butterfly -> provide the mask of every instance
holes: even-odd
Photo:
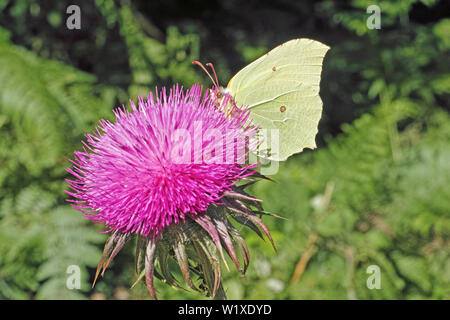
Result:
[[[215,84],[211,90],[219,104],[226,95],[230,95],[229,103],[239,107],[244,107],[250,110],[249,118],[259,129],[260,137],[270,151],[261,156],[267,160],[284,161],[293,154],[301,152],[305,148],[316,149],[315,137],[318,131],[318,124],[321,117],[323,104],[319,94],[322,66],[325,55],[330,48],[321,42],[304,38],[299,38],[288,41],[278,46],[245,67],[232,77],[226,88],[219,86],[216,73],[211,63],[205,64],[213,70],[215,81],[203,65],[197,61],[192,62],[201,66]],[[224,112],[229,112],[230,107],[226,107]]]

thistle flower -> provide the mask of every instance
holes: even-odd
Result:
[[[170,257],[176,260],[188,285],[195,290],[201,290],[191,281],[190,271],[198,274],[206,293],[214,297],[220,285],[221,271],[217,250],[226,265],[222,244],[239,270],[244,274],[250,260],[248,250],[242,238],[230,222],[228,216],[253,229],[261,236],[260,227],[272,243],[269,232],[256,213],[264,214],[259,201],[243,192],[246,185],[236,186],[240,180],[254,180],[263,177],[255,171],[256,164],[248,164],[248,153],[257,146],[251,139],[257,129],[248,124],[248,110],[236,108],[231,117],[227,117],[209,94],[202,95],[202,87],[195,85],[184,94],[182,87],[174,86],[167,95],[165,88],[159,93],[149,95],[146,100],[139,98],[138,106],[131,102],[132,112],[128,111],[123,107],[115,110],[115,123],[103,119],[93,133],[86,135],[87,140],[83,144],[83,150],[74,152],[73,168],[66,169],[75,179],[67,179],[70,189],[67,193],[76,199],[69,200],[74,208],[84,213],[86,217],[98,223],[104,223],[112,234],[105,244],[103,255],[99,263],[94,283],[100,272],[104,273],[108,265],[132,235],[138,235],[136,269],[140,278],[144,277],[151,296],[156,299],[152,276],[157,277],[174,286],[180,287],[168,269],[167,263]],[[240,266],[233,244],[237,244],[243,257],[244,269]],[[159,271],[154,268],[158,260]]]

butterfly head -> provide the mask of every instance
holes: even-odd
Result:
[[[217,108],[223,109],[227,116],[230,114],[235,105],[233,98],[229,94],[229,89],[221,86],[219,84],[218,78],[212,63],[206,63],[206,66],[211,68],[212,72],[213,72],[214,78],[212,76],[208,71],[203,65],[203,64],[198,61],[193,61],[192,63],[200,66],[205,72],[211,80],[213,84],[212,88],[208,90],[211,97],[215,102]],[[225,102],[225,97],[227,98]]]
[[[216,103],[217,107],[218,106],[222,105],[222,103],[227,95],[229,95],[229,89],[221,86],[218,87],[214,86],[210,89],[209,88],[209,92],[212,98],[215,99]]]

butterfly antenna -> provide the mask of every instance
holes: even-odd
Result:
[[[192,61],[192,63],[200,66],[208,76],[211,80],[213,82],[214,86],[218,86],[218,85],[214,80],[211,75],[203,65],[203,64],[198,61]]]
[[[216,83],[217,88],[219,84],[219,83],[217,75],[215,71],[215,69],[212,63],[207,63],[206,66],[210,67],[212,70],[215,77]]]

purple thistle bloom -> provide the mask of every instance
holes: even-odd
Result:
[[[209,94],[202,95],[202,87],[195,85],[185,93],[177,86],[172,88],[167,96],[165,88],[154,96],[150,93],[147,100],[140,98],[137,108],[132,102],[132,112],[127,111],[124,106],[115,110],[115,122],[100,119],[100,125],[93,134],[86,135],[87,143],[83,142],[83,151],[74,151],[73,169],[67,169],[76,179],[67,181],[72,191],[65,191],[74,198],[72,206],[94,221],[100,223],[105,223],[110,230],[156,236],[163,228],[174,223],[184,222],[187,215],[195,216],[207,210],[210,205],[219,204],[222,197],[239,180],[255,172],[251,169],[257,165],[246,165],[248,150],[254,148],[249,141],[257,129],[246,125],[249,114],[248,110],[236,109],[232,116],[228,116],[216,106],[216,102]]]
[[[259,216],[270,213],[264,211],[259,200],[247,194],[244,189],[259,179],[266,178],[254,170],[258,163],[248,165],[248,153],[258,146],[256,134],[257,128],[248,123],[249,110],[236,107],[228,95],[218,101],[215,94],[202,94],[202,87],[195,85],[185,93],[177,86],[173,87],[167,96],[165,89],[154,96],[151,92],[146,100],[139,98],[138,108],[131,102],[132,112],[127,111],[124,107],[114,110],[116,122],[101,120],[94,133],[86,135],[87,141],[83,143],[83,150],[74,152],[73,168],[66,169],[76,179],[67,181],[71,190],[66,193],[76,198],[69,200],[74,208],[84,213],[86,217],[98,223],[105,223],[112,233],[105,244],[103,254],[98,264],[94,284],[99,274],[103,275],[109,264],[133,234],[137,234],[136,270],[140,280],[145,276],[146,285],[152,297],[156,299],[153,277],[155,273],[168,284],[177,287],[182,287],[171,273],[168,265],[170,258],[178,263],[183,277],[189,287],[213,297],[219,292],[218,296],[225,297],[225,293],[221,285],[221,269],[219,255],[227,267],[223,246],[240,272],[244,274],[250,262],[249,252],[244,240],[227,218],[231,217],[239,224],[249,227],[261,237],[265,234],[275,249],[269,231]],[[202,281],[200,285],[195,285],[191,278],[191,271]],[[235,248],[236,244],[244,262],[242,269]],[[248,180],[246,184],[236,185],[241,179]],[[158,260],[159,270],[154,269]]]

